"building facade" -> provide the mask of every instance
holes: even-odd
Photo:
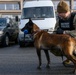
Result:
[[[23,6],[23,0],[0,0],[0,16],[5,17],[11,17],[11,18],[17,15],[20,16],[21,14],[21,10]]]

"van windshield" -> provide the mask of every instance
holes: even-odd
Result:
[[[52,8],[52,6],[50,7],[36,7],[24,8],[23,9],[21,18],[23,19],[34,18],[54,18],[53,6]]]

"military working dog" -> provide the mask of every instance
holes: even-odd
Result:
[[[35,46],[39,61],[38,69],[42,68],[41,67],[42,62],[41,61],[41,50],[44,50],[47,60],[47,64],[46,67],[50,67],[50,59],[49,55],[48,50],[50,50],[50,52],[57,56],[66,56],[67,59],[71,60],[74,64],[75,69],[74,70],[75,75],[76,73],[76,48],[75,50],[76,46],[76,39],[71,37],[71,36],[64,34],[51,34],[43,30],[39,30],[41,29],[35,24],[31,21],[30,22],[32,23],[27,22],[30,24],[32,24],[32,28],[31,31],[33,35],[34,41],[34,46]]]
[[[42,62],[41,61],[41,50],[44,50],[47,60],[47,66],[45,67],[51,67],[49,66],[50,64],[50,59],[49,55],[48,50],[50,50],[50,52],[57,56],[66,56],[67,59],[71,60],[74,64],[75,69],[74,70],[75,75],[76,73],[76,48],[75,50],[76,46],[76,39],[71,37],[72,36],[70,36],[66,34],[51,34],[43,30],[40,30],[38,26],[35,24],[33,25],[34,39],[34,46],[35,46],[39,61],[38,69],[39,68],[40,70]]]

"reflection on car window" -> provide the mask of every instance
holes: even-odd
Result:
[[[53,7],[32,7],[30,8],[24,8],[23,11],[21,18],[23,19],[26,18],[53,18],[54,16]]]
[[[0,26],[6,25],[6,19],[4,18],[0,18]]]

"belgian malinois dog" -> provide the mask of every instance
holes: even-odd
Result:
[[[43,30],[40,30],[40,29],[37,25],[33,23],[31,19],[30,19],[28,23],[29,23],[29,27],[31,23],[32,25],[31,33],[33,34],[34,40],[34,46],[35,46],[39,61],[38,69],[42,68],[41,67],[42,62],[41,61],[41,50],[44,50],[47,60],[47,64],[46,67],[49,68],[50,66],[50,59],[49,55],[48,50],[50,50],[50,52],[57,56],[62,56],[60,57],[66,56],[67,59],[72,61],[74,64],[75,69],[74,70],[75,75],[76,73],[76,48],[75,50],[76,44],[76,39],[68,35],[64,34],[50,34],[47,32]]]
[[[50,52],[57,56],[66,56],[66,58],[70,60],[74,63],[74,68],[75,66],[74,71],[75,75],[76,73],[76,49],[75,51],[76,43],[76,39],[71,37],[72,36],[70,36],[66,34],[51,34],[43,30],[40,30],[38,26],[35,24],[33,26],[34,40],[34,46],[35,46],[39,61],[38,69],[42,68],[41,67],[42,62],[41,61],[41,50],[44,50],[47,60],[47,66],[45,67],[51,67],[49,66],[50,64],[50,60],[48,50],[50,50]]]

